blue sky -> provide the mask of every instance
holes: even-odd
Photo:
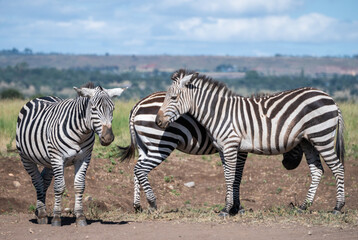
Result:
[[[337,56],[358,54],[358,0],[196,0],[168,0],[94,1],[74,0],[70,1],[48,0],[0,0],[0,49],[10,49],[14,47],[19,49],[30,48],[35,52],[55,52],[81,54],[120,54],[218,55],[247,56],[271,56],[277,53],[290,55]]]

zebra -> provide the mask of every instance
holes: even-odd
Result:
[[[64,168],[73,164],[75,168],[74,186],[75,192],[75,204],[74,211],[76,218],[76,224],[80,226],[86,226],[87,222],[83,212],[82,199],[85,186],[85,179],[86,171],[90,162],[92,150],[95,140],[95,132],[99,137],[101,145],[106,146],[113,142],[114,138],[111,125],[113,117],[114,104],[111,98],[115,96],[120,96],[124,89],[120,88],[109,89],[105,89],[100,86],[94,87],[93,83],[89,83],[81,88],[73,87],[79,96],[74,99],[63,99],[53,96],[37,98],[26,103],[22,108],[18,116],[16,130],[16,145],[24,167],[30,176],[37,193],[36,215],[38,224],[45,224],[48,222],[45,203],[46,197],[46,192],[54,175],[54,188],[55,198],[52,222],[52,226],[61,226],[61,199],[65,189]],[[38,165],[43,166],[43,171],[39,172]]]
[[[206,128],[215,145],[224,156],[224,173],[226,185],[226,205],[219,215],[227,216],[236,202],[240,203],[239,195],[235,196],[234,192],[239,192],[240,183],[244,165],[246,159],[237,159],[238,151],[267,155],[286,153],[299,146],[294,156],[300,156],[302,150],[305,154],[311,174],[311,183],[306,198],[299,208],[305,210],[312,204],[323,170],[320,159],[320,155],[332,172],[336,180],[336,204],[332,213],[339,213],[345,204],[344,185],[344,159],[343,118],[340,110],[332,98],[321,90],[308,87],[285,91],[270,95],[247,97],[236,95],[223,84],[204,75],[181,69],[172,74],[172,83],[168,90],[163,104],[158,112],[156,119],[158,126],[164,128],[183,114],[189,113],[202,125]],[[336,150],[334,148],[336,136]]]
[[[212,143],[212,141],[205,128],[200,124],[189,114],[184,114],[168,127],[164,130],[157,126],[155,119],[158,112],[164,100],[166,92],[156,92],[142,99],[132,108],[129,118],[129,127],[131,138],[131,142],[129,146],[123,147],[118,146],[120,151],[121,161],[128,160],[135,157],[135,149],[138,149],[139,157],[134,169],[134,198],[133,205],[136,212],[142,211],[140,200],[140,186],[144,189],[150,209],[157,209],[156,197],[148,180],[148,175],[150,171],[162,163],[171,153],[175,149],[188,154],[199,155],[206,155],[218,153],[218,151]],[[293,169],[297,167],[302,157],[299,153],[299,148],[296,154],[293,150],[284,157],[283,164],[288,169]],[[238,158],[242,161],[247,158],[247,153],[239,153]],[[239,211],[239,208],[234,208],[231,212]]]

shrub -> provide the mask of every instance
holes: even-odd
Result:
[[[15,89],[5,89],[7,90],[3,90],[0,94],[0,98],[3,99],[24,99],[24,97],[22,93]]]

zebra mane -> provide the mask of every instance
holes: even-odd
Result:
[[[255,99],[258,100],[262,98],[272,97],[278,94],[279,93],[271,93],[259,92],[257,93],[253,93],[250,97],[251,99]]]
[[[222,89],[224,89],[224,94],[232,95],[236,95],[234,96],[238,95],[232,91],[227,87],[225,83],[215,80],[210,77],[203,74],[199,74],[193,81],[194,82],[200,81],[204,83],[207,83],[212,86],[217,87],[221,90]],[[181,69],[175,72],[174,72],[171,78],[174,81],[176,81],[188,75],[194,74],[196,72],[189,70]]]
[[[81,88],[88,88],[92,89],[96,88],[95,84],[92,82],[87,82],[87,83],[82,85]],[[103,88],[101,86],[98,87]]]
[[[301,88],[297,88],[283,91],[279,91],[274,93],[267,93],[263,92],[253,93],[249,98],[258,100],[264,98],[269,98],[274,97],[280,95],[284,93],[294,92],[300,89],[313,90],[317,90],[316,88],[308,87],[303,87]]]
[[[101,85],[95,86],[96,85],[92,82],[88,82],[85,84],[81,85],[80,89],[81,88],[85,88],[94,89],[97,87],[99,87],[101,91],[102,90],[104,89],[100,86]],[[77,97],[80,97],[80,93],[77,93]]]

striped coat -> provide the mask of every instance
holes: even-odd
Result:
[[[298,145],[305,154],[312,174],[312,182],[306,198],[301,208],[305,209],[308,205],[312,204],[319,180],[323,172],[319,156],[321,156],[332,171],[336,179],[337,187],[337,202],[334,210],[339,212],[344,205],[344,166],[343,119],[340,110],[332,98],[320,90],[309,88],[303,88],[287,91],[265,96],[247,98],[239,96],[230,91],[226,86],[205,76],[179,69],[172,77],[173,83],[168,90],[163,104],[157,115],[157,124],[164,128],[183,114],[189,113],[208,130],[213,139],[214,144],[224,156],[225,161],[224,168],[227,187],[226,207],[222,214],[227,214],[234,205],[233,198],[233,189],[239,188],[240,183],[235,176],[235,172],[242,172],[245,161],[237,162],[237,153],[241,151],[268,155],[286,153]],[[337,134],[336,151],[334,151],[336,132]]]

